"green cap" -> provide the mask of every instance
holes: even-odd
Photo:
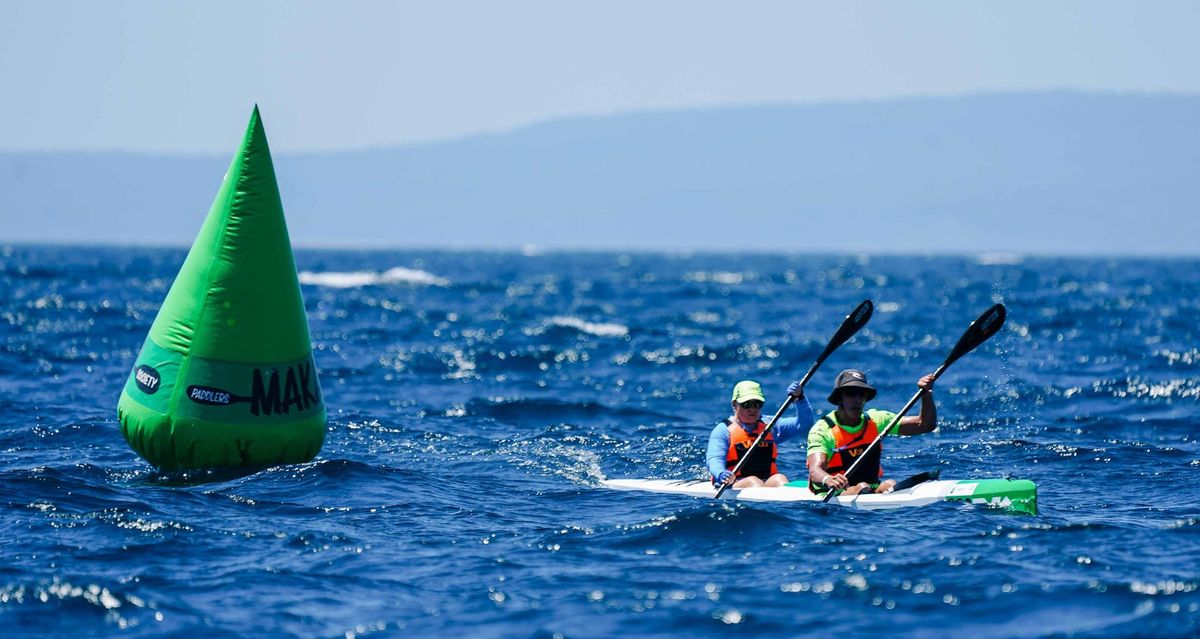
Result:
[[[755,400],[765,402],[765,398],[762,392],[760,384],[749,380],[739,382],[735,385],[732,396],[732,401],[739,404],[748,401]]]

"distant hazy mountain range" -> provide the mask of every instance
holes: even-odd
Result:
[[[313,155],[274,155],[292,240],[296,245],[624,249],[918,252],[1017,252],[1083,254],[1197,254],[1200,235],[1200,96],[1127,95],[1057,92],[875,102],[784,105],[646,113],[555,121],[499,134],[405,147]],[[0,153],[0,242],[29,241],[190,245],[236,148],[219,157],[168,157],[121,153]]]

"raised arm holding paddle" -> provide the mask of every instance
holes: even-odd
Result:
[[[892,429],[896,423],[899,434],[907,436],[931,432],[937,428],[936,405],[932,397],[934,375],[925,375],[916,384],[922,389],[920,415],[903,417],[887,411],[866,408],[866,404],[876,396],[876,390],[868,383],[865,373],[849,368],[838,375],[828,400],[838,408],[820,418],[809,431],[807,461],[810,491],[818,494],[830,490],[842,490],[844,495],[855,495],[864,492],[888,492],[895,484],[895,480],[884,480],[881,462],[882,445],[873,446],[881,432]]]
[[[936,413],[930,395],[934,383],[950,365],[985,342],[1000,330],[1006,320],[1006,308],[1001,304],[995,304],[971,323],[940,367],[933,373],[924,377],[918,382],[919,390],[902,409],[883,424],[868,446],[855,449],[851,455],[854,460],[843,473],[822,472],[822,468],[813,469],[812,442],[810,433],[810,488],[814,490],[828,490],[823,501],[828,501],[843,488],[851,486],[851,482],[859,478],[856,473],[860,466],[873,464],[878,465],[879,455],[878,448],[883,437],[896,426],[901,434],[913,434],[925,425],[919,425],[915,430],[911,428],[912,420],[907,421],[911,430],[905,431],[904,415],[923,397],[922,418],[918,422],[923,424],[927,409],[932,409],[933,426],[936,427]],[[870,482],[858,482],[851,487],[861,489],[860,483]],[[845,388],[841,388],[840,396],[845,394]],[[886,490],[881,483],[880,490]],[[815,484],[818,479],[822,484]],[[839,389],[835,388],[836,395]]]

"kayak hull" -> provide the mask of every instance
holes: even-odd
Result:
[[[943,501],[956,501],[1023,514],[1037,515],[1036,485],[1030,480],[982,479],[978,480],[930,480],[905,489],[882,494],[868,494],[835,497],[827,503],[863,510],[883,510],[922,506]],[[606,488],[683,495],[712,499],[717,491],[708,480],[624,479],[613,479],[601,482]],[[810,492],[805,482],[793,482],[781,487],[763,487],[725,490],[721,498],[752,502],[820,502],[824,496]]]

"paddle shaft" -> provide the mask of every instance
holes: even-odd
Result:
[[[1001,304],[996,304],[971,323],[945,360],[933,374],[931,382],[935,382],[950,365],[966,354],[973,350],[999,331],[1006,318],[1006,308]],[[921,388],[880,433],[847,470],[844,475],[849,477],[860,463],[867,458],[871,451],[893,427],[899,428],[899,422],[927,390]],[[828,502],[835,494],[835,490],[829,490],[821,501]]]
[[[798,388],[802,391],[806,384],[829,355],[843,344],[868,322],[873,312],[873,303],[869,300],[864,300],[846,318],[843,323],[814,363],[800,381]],[[789,395],[787,399],[747,450],[746,454],[742,458],[735,466],[731,472],[735,478],[742,467],[784,413],[795,401],[796,397]],[[720,486],[714,497],[719,499],[723,493],[731,484],[725,483]]]

